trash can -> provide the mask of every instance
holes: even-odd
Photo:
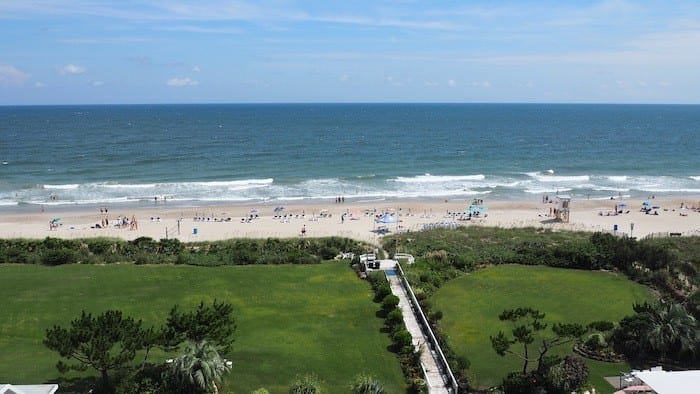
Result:
[[[198,234],[198,229],[196,228],[193,229],[193,234],[196,235]]]

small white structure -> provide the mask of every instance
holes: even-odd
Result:
[[[360,263],[362,267],[366,270],[379,269],[380,267],[380,263],[376,258],[375,254],[371,253],[367,254],[364,254],[360,255]]]
[[[59,387],[57,384],[47,384],[25,385],[0,384],[0,394],[55,394]]]

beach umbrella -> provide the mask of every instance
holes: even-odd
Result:
[[[618,207],[621,208],[626,208],[627,206],[627,204],[625,203],[622,203],[618,204]]]
[[[53,218],[51,221],[51,223],[56,223],[60,221],[62,219],[60,218]]]
[[[645,206],[650,206],[651,204],[651,202],[647,200],[643,202],[642,205]]]
[[[651,207],[653,208],[651,209],[660,209],[660,206],[656,205]]]

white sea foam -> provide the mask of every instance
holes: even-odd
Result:
[[[267,178],[265,179],[248,179],[242,180],[220,181],[189,182],[180,183],[180,185],[188,185],[210,187],[234,187],[244,185],[264,185],[271,184],[275,181],[271,178]]]
[[[107,183],[105,184],[92,184],[93,186],[97,186],[106,188],[111,189],[141,189],[154,188],[158,185],[154,183],[142,184],[111,184]]]
[[[607,176],[606,178],[611,181],[614,182],[624,182],[628,181],[628,176],[623,175],[621,176]]]
[[[472,175],[454,176],[438,176],[429,174],[425,174],[412,177],[398,177],[394,180],[397,182],[408,183],[441,183],[448,182],[471,181],[481,181],[485,179],[485,175],[481,174]]]
[[[700,176],[691,176],[688,178],[690,178],[696,181],[700,181]]]
[[[524,190],[525,193],[532,194],[541,194],[550,193],[550,194],[558,192],[566,192],[574,190],[570,188],[529,188]]]
[[[45,190],[46,189],[69,190],[76,189],[81,185],[77,184],[45,184],[42,186]]]
[[[559,175],[535,175],[534,178],[541,182],[551,182],[553,183],[558,182],[562,183],[567,182],[586,182],[590,181],[590,176],[586,175],[565,176]]]
[[[18,202],[14,201],[0,201],[0,206],[14,206],[18,205]]]

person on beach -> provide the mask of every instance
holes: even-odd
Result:
[[[306,229],[305,225],[303,225],[301,231],[301,235],[303,238],[306,234]]]

